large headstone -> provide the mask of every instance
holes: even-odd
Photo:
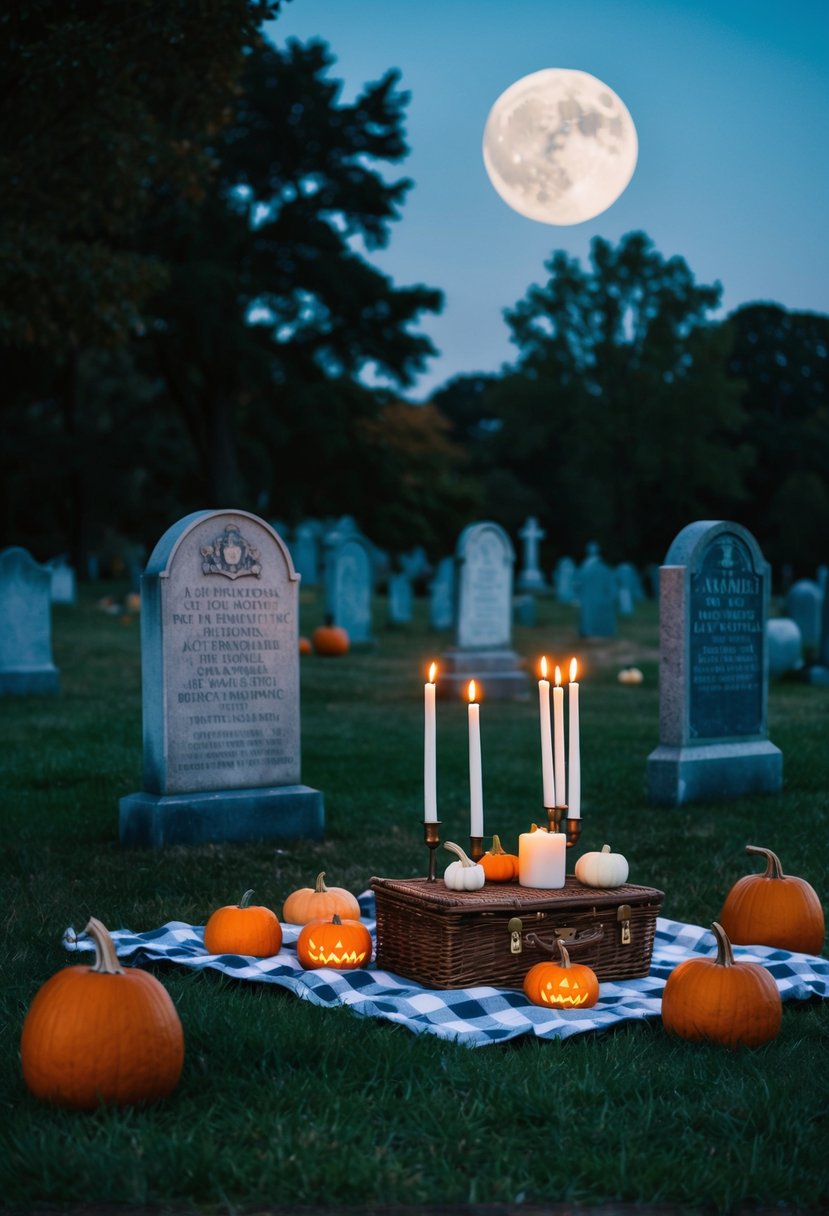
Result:
[[[150,846],[261,839],[320,838],[323,830],[323,794],[300,783],[300,732],[297,576],[286,545],[268,523],[245,511],[202,511],[186,516],[165,533],[151,555],[141,581],[141,622],[144,758],[144,790],[120,800],[120,837],[123,844]]]
[[[590,552],[579,568],[578,575],[580,622],[579,628],[581,637],[614,637],[617,631],[616,606],[616,582],[613,570],[604,562],[597,552]]]
[[[454,558],[450,556],[440,559],[429,585],[429,625],[432,630],[451,630],[454,620],[455,584],[455,565]]]
[[[727,521],[699,521],[684,528],[673,541],[660,572],[660,743],[647,760],[648,799],[655,805],[673,806],[691,802],[728,799],[756,792],[774,793],[782,788],[782,752],[769,741],[767,726],[768,662],[766,626],[770,588],[770,570],[756,541],[744,527]]]
[[[53,694],[60,691],[59,672],[53,661],[51,624],[52,574],[50,567],[39,564],[24,548],[14,547],[0,552],[0,694]]]
[[[443,654],[437,686],[437,695],[443,697],[465,696],[469,680],[474,678],[482,684],[486,698],[512,698],[528,695],[527,673],[522,669],[519,657],[511,646],[513,602],[514,549],[508,535],[497,523],[486,521],[469,525],[461,534],[456,548],[457,600],[455,619],[455,646]]]
[[[517,580],[517,590],[525,592],[531,592],[544,590],[546,586],[546,581],[540,567],[539,560],[539,546],[546,533],[539,525],[536,517],[530,516],[525,522],[518,534],[522,542],[523,553],[522,568]]]
[[[302,581],[303,587],[316,587],[319,581],[319,570],[320,562],[319,558],[321,526],[317,521],[308,520],[302,522],[296,526],[293,542],[290,546],[294,566]]]
[[[347,631],[352,648],[373,645],[372,616],[372,601],[374,586],[374,567],[372,551],[367,541],[358,532],[334,530],[326,539],[325,566],[325,612],[335,625]]]

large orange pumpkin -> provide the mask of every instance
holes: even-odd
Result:
[[[39,1099],[73,1109],[92,1109],[101,1104],[119,1106],[150,1102],[169,1095],[179,1082],[184,1060],[184,1037],[181,1023],[169,993],[151,973],[134,968],[121,968],[109,933],[101,922],[92,917],[84,930],[95,942],[95,963],[66,967],[47,980],[34,997],[23,1024],[20,1049],[24,1079],[31,1092]]]
[[[336,913],[344,919],[359,919],[361,914],[359,903],[352,893],[341,887],[327,887],[324,881],[326,872],[319,872],[314,888],[301,888],[291,893],[284,902],[282,919],[285,923],[304,925],[312,920],[330,918]]]
[[[662,1021],[667,1030],[688,1040],[709,1040],[734,1048],[740,1046],[757,1047],[773,1039],[779,1034],[782,1018],[781,998],[773,978],[760,964],[744,961],[736,962],[727,934],[719,923],[714,922],[712,927],[717,943],[717,958],[691,958],[677,966],[668,977],[662,996]]]
[[[281,925],[275,913],[263,905],[249,905],[253,890],[247,890],[237,905],[230,905],[214,910],[205,926],[204,943],[209,954],[233,954],[264,958],[277,955],[282,945],[283,935]]]
[[[329,920],[315,920],[305,925],[300,932],[297,942],[297,956],[304,969],[328,967],[340,970],[349,970],[367,966],[371,959],[372,949],[372,939],[367,926],[358,920],[342,919],[336,914]]]
[[[561,1010],[577,1008],[589,1008],[597,1003],[599,995],[599,983],[595,972],[585,964],[571,962],[568,951],[559,938],[556,943],[561,961],[544,960],[531,967],[523,980],[523,991],[531,1002],[539,1006]]]
[[[764,856],[767,864],[765,873],[746,875],[738,880],[727,894],[719,920],[733,944],[759,944],[801,953],[820,954],[825,934],[825,921],[822,905],[816,893],[809,883],[798,877],[784,875],[779,859],[771,850],[749,845],[745,852]]]
[[[480,859],[479,864],[484,868],[486,880],[492,882],[508,882],[518,877],[518,857],[504,850],[497,834],[493,834],[491,848]]]

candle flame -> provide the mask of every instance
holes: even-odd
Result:
[[[542,656],[540,661],[540,665],[541,675],[543,679],[547,679],[548,668],[546,656]]]
[[[561,672],[560,667],[556,664],[555,671],[555,683],[556,687],[561,687]]]
[[[475,702],[476,698],[476,683],[474,679],[470,681],[468,687],[468,698],[470,703]]]
[[[428,677],[429,683],[434,683],[437,671],[437,666],[435,662],[432,662],[429,669],[429,675]]]
[[[571,660],[570,669],[570,681],[575,682],[577,677],[578,667],[576,658],[575,657]]]

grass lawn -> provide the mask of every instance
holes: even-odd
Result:
[[[65,926],[82,928],[90,914],[114,928],[151,929],[173,918],[202,925],[215,906],[235,902],[247,887],[278,912],[286,895],[325,870],[329,882],[360,893],[373,875],[402,877],[425,872],[422,820],[422,688],[424,668],[452,639],[428,632],[423,602],[411,627],[385,628],[385,603],[376,606],[377,649],[339,659],[302,658],[302,780],[325,793],[326,840],[127,851],[118,844],[118,798],[142,788],[139,621],[103,614],[95,604],[112,586],[82,587],[78,605],[54,607],[54,650],[63,688],[60,697],[2,698],[3,891],[0,1191],[4,1205],[93,1202],[233,1211],[258,1205],[632,1202],[706,1206],[723,1213],[750,1203],[826,1210],[829,1205],[829,1009],[825,1002],[786,1002],[780,1037],[759,1050],[729,1051],[670,1038],[657,1020],[546,1043],[525,1036],[502,1046],[470,1049],[339,1010],[322,1010],[277,989],[169,967],[155,971],[175,1000],[185,1031],[187,1060],[175,1094],[152,1108],[78,1115],[43,1106],[30,1097],[21,1076],[17,1044],[25,1011],[42,982],[72,959],[60,943]],[[577,853],[609,843],[629,858],[631,880],[665,890],[665,916],[709,926],[734,880],[760,866],[743,851],[749,842],[775,850],[788,873],[802,875],[825,897],[829,885],[829,691],[782,679],[769,692],[769,736],[785,753],[783,794],[670,810],[649,808],[644,796],[645,759],[658,741],[658,610],[646,603],[611,642],[583,643],[572,610],[540,600],[538,625],[515,629],[514,646],[532,666],[540,655],[580,658],[584,833]],[[481,706],[486,828],[510,847],[541,811],[537,697]],[[440,813],[443,838],[468,841],[466,711],[461,703],[439,703],[438,756]],[[302,592],[302,632],[309,633],[323,613],[313,590]],[[619,685],[616,672],[634,661],[646,675],[642,686]]]

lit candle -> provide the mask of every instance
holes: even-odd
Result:
[[[568,817],[580,819],[581,784],[580,773],[579,705],[579,686],[576,681],[577,671],[577,661],[573,657],[570,667],[569,700],[569,778],[568,801]]]
[[[483,814],[482,773],[479,705],[476,701],[476,682],[471,680],[468,687],[469,776],[470,796],[470,837],[483,837]]]
[[[534,828],[531,832],[519,834],[519,886],[541,888],[547,889],[565,887],[566,849],[566,837],[564,833],[552,833],[542,828]]]
[[[553,690],[554,747],[555,757],[555,767],[556,807],[565,805],[566,793],[563,700],[564,693],[561,684],[561,675],[560,668],[556,665],[555,672],[555,686]]]
[[[435,688],[436,665],[433,661],[430,666],[428,681],[424,687],[424,822],[437,822],[436,761],[436,731]]]
[[[555,805],[555,793],[551,723],[550,694],[550,685],[547,676],[547,659],[543,656],[540,665],[542,677],[538,682],[540,722],[543,795],[543,807],[550,808]]]

